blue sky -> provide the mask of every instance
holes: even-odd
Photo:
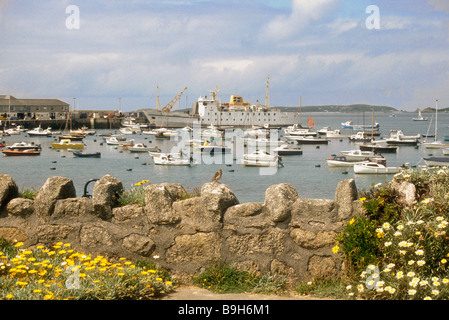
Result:
[[[77,109],[118,108],[120,96],[122,111],[155,106],[158,84],[161,104],[165,105],[184,88],[188,87],[177,107],[184,108],[217,87],[220,91],[219,97],[226,102],[231,94],[241,94],[247,101],[264,103],[268,73],[270,77],[270,106],[297,106],[302,95],[303,105],[344,104],[363,103],[385,105],[409,111],[435,105],[435,99],[439,99],[439,107],[449,107],[449,1],[445,0],[259,0],[199,0],[143,1],[49,0],[41,1],[19,0],[0,0],[0,93],[23,98],[59,98],[71,104],[75,96]],[[68,29],[65,22],[71,16],[65,11],[70,4],[79,7],[80,29]],[[365,21],[372,16],[365,11],[370,4],[379,7],[380,29],[368,29]]]

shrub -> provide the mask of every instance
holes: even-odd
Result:
[[[122,257],[116,261],[111,261],[101,255],[95,257],[74,251],[70,248],[70,244],[61,242],[49,248],[39,246],[35,249],[22,249],[23,243],[12,244],[2,240],[0,244],[0,299],[28,300],[93,299],[112,299],[116,300],[131,299],[151,299],[166,292],[170,292],[174,287],[170,277],[163,271],[136,264]]]
[[[258,293],[281,293],[286,290],[288,286],[288,282],[286,277],[275,275],[260,275],[255,272],[240,270],[230,267],[223,263],[219,262],[211,266],[206,268],[206,270],[199,275],[194,277],[193,283],[199,286],[218,293],[231,293],[249,292]]]
[[[337,240],[341,246],[347,267],[352,272],[365,269],[368,264],[376,263],[379,255],[379,244],[380,240],[376,232],[377,221],[370,221],[366,217],[359,215],[351,220],[345,227],[343,231],[338,235]]]
[[[145,189],[144,185],[150,182],[147,180],[143,180],[133,185],[136,186],[128,191],[124,190],[123,191],[120,195],[117,201],[118,202],[118,206],[124,206],[132,204],[136,204],[140,206],[145,206]]]
[[[376,236],[380,240],[377,244],[377,258],[364,271],[360,270],[352,285],[347,286],[347,290],[351,297],[357,297],[368,299],[449,299],[449,278],[447,266],[449,258],[449,202],[449,172],[447,168],[439,169],[415,171],[409,170],[395,176],[397,181],[406,181],[414,183],[417,191],[417,201],[409,208],[401,208],[398,215],[388,215],[389,220],[383,219],[382,224],[378,222],[375,230]],[[345,242],[343,247],[351,242]],[[348,225],[344,230],[349,230]]]

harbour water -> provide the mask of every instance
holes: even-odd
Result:
[[[302,145],[303,155],[283,156],[284,167],[280,167],[271,174],[261,174],[260,168],[246,167],[239,163],[227,164],[200,164],[191,167],[177,166],[156,166],[148,153],[131,153],[116,146],[107,145],[99,135],[110,134],[110,130],[97,130],[96,134],[85,138],[85,152],[101,152],[101,158],[76,158],[70,151],[57,151],[51,148],[51,143],[56,141],[54,137],[28,137],[26,133],[4,137],[2,142],[6,145],[22,141],[31,141],[42,145],[41,155],[30,157],[0,157],[0,174],[9,174],[21,189],[31,188],[38,190],[50,176],[61,176],[71,178],[77,190],[77,196],[83,196],[84,186],[89,179],[97,179],[109,174],[119,179],[127,190],[133,188],[134,184],[145,179],[154,184],[166,182],[182,184],[187,190],[192,190],[211,180],[218,168],[224,170],[221,182],[227,185],[236,195],[240,202],[253,202],[264,201],[265,191],[271,185],[281,183],[289,183],[296,187],[300,198],[322,198],[333,199],[338,183],[345,179],[354,178],[359,191],[371,185],[391,180],[392,174],[365,175],[355,174],[352,168],[329,168],[326,163],[326,158],[345,150],[359,149],[357,145],[346,138],[338,139],[331,139],[329,145]],[[391,130],[403,130],[405,134],[434,134],[434,120],[429,130],[432,114],[423,114],[430,121],[412,121],[416,114],[410,113],[397,113],[395,118],[385,113],[375,115],[374,121],[380,124],[381,138],[387,136]],[[341,129],[342,134],[351,134],[350,130],[341,128],[341,123],[351,120],[356,124],[371,124],[371,114],[317,113],[302,114],[303,126],[312,115],[317,130],[327,126],[334,130]],[[439,149],[426,149],[421,145],[399,147],[397,153],[384,154],[388,166],[399,166],[405,163],[415,166],[425,165],[423,158],[429,155],[443,155]],[[154,136],[139,134],[126,135],[128,141],[132,139],[136,142],[142,142],[150,146],[158,146],[164,151],[169,151],[176,142],[155,140]],[[438,138],[449,135],[449,114],[442,113],[438,115]],[[92,193],[92,184],[87,190]]]

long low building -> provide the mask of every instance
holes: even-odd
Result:
[[[18,99],[10,95],[0,95],[0,115],[5,118],[14,119],[66,119],[67,115],[70,110],[70,106],[69,104],[57,99]]]

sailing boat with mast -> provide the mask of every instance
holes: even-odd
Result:
[[[427,142],[427,139],[421,143],[427,148],[425,149],[438,149],[445,148],[449,147],[449,144],[441,141],[438,141],[438,98],[436,101],[435,121],[435,134],[434,141],[432,142]]]
[[[372,151],[380,154],[381,153],[396,153],[398,146],[388,145],[382,145],[375,141],[374,138],[374,131],[372,131],[371,134],[371,143],[370,143],[359,145],[359,149],[362,151]],[[374,109],[372,112],[372,123],[374,126]]]
[[[417,118],[413,118],[413,121],[426,121],[429,119],[424,117],[423,117],[420,109],[418,109],[418,116]]]

